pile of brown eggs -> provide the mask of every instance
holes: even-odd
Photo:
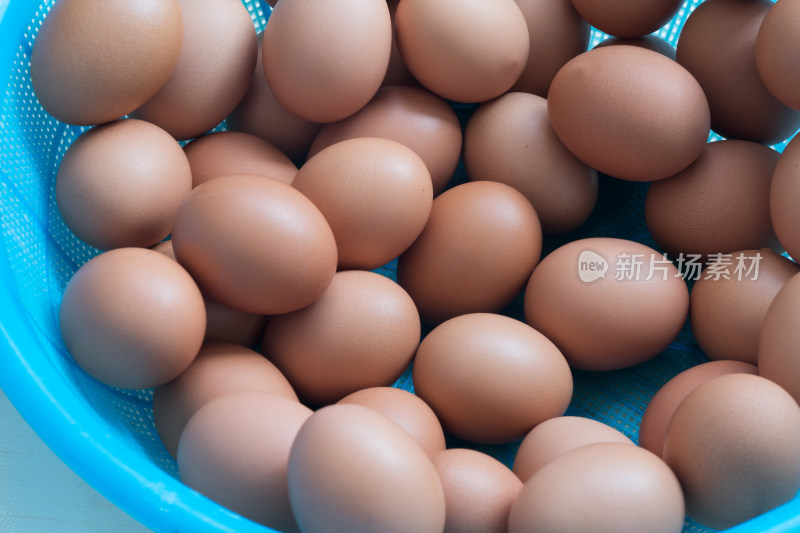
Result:
[[[595,531],[680,532],[686,515],[711,528],[727,528],[789,501],[800,487],[800,267],[782,254],[800,257],[800,139],[780,153],[767,146],[785,141],[800,128],[800,0],[706,0],[685,20],[676,49],[653,35],[682,9],[680,0],[279,0],[261,36],[239,0],[58,0],[46,18],[34,46],[30,71],[37,98],[51,115],[69,124],[92,126],[69,147],[57,172],[56,195],[61,217],[78,238],[103,252],[81,266],[65,289],[60,311],[62,338],[77,364],[104,384],[127,389],[154,388],[154,425],[186,484],[247,518],[282,531],[459,532]],[[573,396],[573,371],[598,372],[633,367],[665,351],[688,319],[697,342],[711,360],[677,375],[653,397],[641,421],[638,446],[616,429],[589,418],[563,416]],[[571,240],[542,256],[543,242],[585,225],[597,203],[600,172],[611,179],[650,183],[642,215],[657,247],[608,236]],[[474,444],[521,442],[512,469],[476,449],[446,447],[445,434]],[[412,365],[415,394],[390,387]],[[591,26],[614,36],[586,52]],[[524,322],[502,313],[515,300],[523,302]],[[397,282],[374,271],[397,258]],[[467,180],[452,180],[461,159]],[[710,129],[729,139],[708,143]],[[224,120],[228,130],[208,133]]]

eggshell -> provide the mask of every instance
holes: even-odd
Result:
[[[327,222],[313,203],[291,186],[265,176],[233,175],[213,179],[196,187],[182,203],[175,217],[172,239],[176,257],[192,274],[207,297],[241,311],[258,314],[272,314],[290,312],[311,304],[325,291],[335,273],[337,257],[334,237]]]
[[[192,364],[187,369],[174,379],[156,388],[153,397],[153,419],[161,441],[173,457],[177,457],[178,443],[182,432],[192,415],[208,402],[225,394],[243,391],[259,391],[270,392],[297,401],[297,396],[289,383],[276,367],[260,354],[246,347],[226,342],[204,342]]]
[[[389,64],[386,74],[382,83],[382,87],[386,86],[401,85],[420,85],[407,68],[403,60],[396,42],[395,32],[393,31]],[[388,0],[387,4],[389,8],[392,22],[392,27],[394,30],[394,23],[396,11],[399,0]]]
[[[441,533],[445,523],[445,499],[436,469],[427,455],[405,431],[385,417],[368,408],[357,405],[332,405],[321,409],[309,418],[298,433],[291,450],[289,461],[288,481],[291,505],[300,528],[305,533],[327,532],[331,531],[403,533]]]
[[[226,123],[229,130],[249,133],[260,137],[276,146],[294,162],[299,163],[304,161],[309,148],[322,125],[301,118],[287,110],[276,98],[266,79],[263,64],[263,32],[258,35],[258,51],[254,74],[249,88],[240,102],[227,118]]]
[[[637,242],[610,238],[587,238],[573,241],[558,248],[545,257],[530,277],[524,297],[524,309],[526,321],[553,341],[573,368],[585,370],[614,370],[641,363],[660,353],[675,339],[685,322],[689,304],[688,290],[675,265],[653,249]]]
[[[509,533],[520,533],[532,531],[546,531],[554,533],[571,533],[577,531],[590,531],[598,533],[680,533],[684,528],[684,503],[680,484],[669,468],[655,455],[639,447],[613,442],[604,442],[583,446],[565,453],[544,466],[525,483],[512,506],[509,517]]]
[[[423,321],[435,324],[461,314],[473,312],[496,312],[507,306],[520,291],[539,259],[541,251],[541,227],[535,210],[523,195],[508,185],[487,181],[476,181],[462,184],[448,190],[435,199],[427,224],[414,244],[400,256],[397,267],[397,280],[414,299]]]
[[[440,452],[432,457],[441,481],[445,497],[446,517],[444,533],[506,533],[509,513],[512,503],[523,486],[520,480],[504,465],[489,455],[471,449],[455,448]]]
[[[240,132],[224,131],[207,134],[197,138],[184,146],[184,150],[192,171],[193,188],[215,177],[236,174],[246,174],[263,175],[290,185],[298,169],[285,154],[268,142],[258,137]]]
[[[241,515],[261,524],[288,532],[299,532],[291,510],[287,485],[287,473],[290,450],[293,440],[303,424],[312,414],[311,410],[297,402],[268,392],[258,391],[244,391],[221,396],[206,403],[190,419],[181,437],[178,450],[178,464],[181,480],[187,485],[220,504]]]
[[[769,9],[759,28],[756,40],[756,63],[760,77],[771,94],[785,105],[796,110],[800,109],[800,97],[797,90],[800,84],[800,35],[797,30],[800,25],[800,3],[796,0],[780,0]]]
[[[679,373],[662,386],[650,400],[640,422],[638,442],[640,446],[649,450],[657,455],[662,457],[663,445],[669,424],[677,408],[686,396],[703,383],[722,375],[736,373],[758,375],[758,368],[752,364],[741,361],[725,360],[718,360],[704,363],[691,367]]]
[[[771,303],[763,322],[759,339],[758,352],[758,365],[760,375],[773,381],[789,392],[796,401],[800,404],[800,359],[797,348],[800,344],[800,329],[798,325],[800,321],[800,276],[794,275],[781,289]]]
[[[398,5],[395,22],[397,44],[405,64],[416,79],[433,92],[449,100],[471,103],[485,101],[503,94],[519,79],[527,63],[530,41],[527,24],[522,12],[513,0],[496,0],[488,3],[481,0],[443,0],[433,3],[427,0],[404,0]]]
[[[268,319],[266,315],[254,314],[240,311],[210,299],[204,296],[204,301],[206,313],[206,328],[204,340],[209,341],[229,342],[252,348],[261,338]],[[159,252],[176,261],[171,239],[155,245],[151,249]]]
[[[323,126],[310,148],[309,157],[337,142],[357,137],[380,137],[396,141],[410,148],[422,158],[430,172],[435,194],[441,193],[453,176],[461,154],[462,142],[462,129],[456,114],[446,101],[424,89],[417,87],[382,87],[367,105],[354,115],[338,122]]]
[[[572,396],[572,376],[564,358],[555,345],[540,333],[522,322],[505,316],[486,313],[473,313],[452,318],[433,329],[420,344],[414,361],[413,376],[415,392],[432,407],[446,430],[461,438],[477,443],[501,443],[520,438],[541,422],[564,413]]]
[[[188,273],[175,262],[154,251],[142,248],[119,248],[96,256],[80,267],[65,288],[59,311],[60,330],[67,349],[79,366],[98,380],[110,386],[128,389],[138,389],[155,387],[175,378],[191,364],[201,346],[206,320],[201,293]]]
[[[364,388],[390,385],[402,374],[413,358],[420,336],[419,316],[413,302],[403,289],[390,279],[372,272],[354,270],[337,272],[327,290],[311,305],[293,313],[273,316],[266,327],[261,350],[286,376],[304,402],[316,405],[322,405],[335,402],[347,395]]]
[[[596,203],[598,191],[598,173],[580,161],[567,150],[555,134],[550,123],[545,99],[536,95],[513,91],[480,106],[472,115],[467,124],[464,137],[464,164],[469,179],[496,181],[507,184],[522,192],[535,208],[544,234],[564,233],[580,226],[590,215]]]
[[[714,253],[726,254],[739,250],[779,247],[770,220],[769,196],[772,177],[779,155],[775,150],[753,142],[738,140],[726,140],[709,143],[694,163],[674,176],[651,184],[646,195],[644,216],[647,226],[657,245],[675,259],[680,253],[702,255],[704,260]]]
[[[176,65],[181,51],[184,30],[181,9],[177,0],[153,0],[108,2],[103,0],[61,0],[52,6],[36,36],[31,56],[31,81],[36,96],[46,111],[62,122],[78,125],[94,125],[113,121],[133,111],[155,94],[168,79]]]
[[[445,450],[445,438],[441,425],[432,409],[419,397],[405,390],[391,387],[373,387],[354,392],[341,399],[336,403],[361,405],[370,408],[387,417],[409,433],[420,446],[431,456]]]
[[[306,162],[297,174],[292,185],[312,201],[326,218],[336,239],[339,269],[375,269],[397,257],[411,245],[423,230],[431,210],[433,193],[430,175],[424,162],[413,150],[392,140],[370,137],[349,139],[332,145],[318,153]]]
[[[154,125],[134,119],[127,119],[99,126],[84,133],[69,147],[59,166],[56,178],[56,202],[63,220],[76,236],[91,246],[104,250],[129,246],[150,247],[165,238],[171,232],[174,215],[180,203],[191,192],[191,172],[189,164],[178,143],[166,132]]]
[[[659,0],[647,2],[641,2],[634,0],[572,0],[572,4],[581,16],[591,25],[603,32],[617,37],[630,38],[641,37],[652,33],[662,27],[674,17],[683,4],[682,0]]]
[[[593,49],[572,59],[555,75],[548,94],[548,108],[553,129],[566,147],[587,165],[612,176],[630,181],[650,181],[665,178],[685,168],[698,157],[706,143],[709,129],[709,110],[702,88],[687,70],[660,54],[635,46],[615,46]]]
[[[183,40],[180,57],[174,70],[162,88],[151,98],[134,112],[134,116],[160,126],[178,139],[191,139],[215,127],[235,108],[249,87],[257,54],[257,37],[251,18],[245,6],[238,0],[179,0],[184,24]]]
[[[641,47],[659,53],[672,60],[676,60],[676,50],[670,43],[655,35],[647,35],[643,37],[631,38],[610,37],[597,44],[594,48],[599,48],[617,45],[628,45]]]
[[[711,128],[723,137],[748,140],[769,145],[783,141],[800,127],[800,113],[783,105],[767,90],[758,73],[755,50],[758,31],[765,16],[773,4],[770,0],[707,0],[698,6],[687,19],[681,31],[676,48],[677,61],[697,79],[706,95],[711,112]]]
[[[266,78],[276,97],[291,112],[309,121],[325,123],[340,120],[356,112],[368,102],[379,88],[388,68],[392,39],[392,30],[389,10],[385,0],[340,0],[334,3],[324,0],[288,0],[275,7],[264,32],[263,45],[263,64]]]
[[[532,93],[545,98],[551,82],[557,71],[567,62],[587,49],[590,35],[590,26],[579,15],[569,0],[515,0],[525,19],[529,32],[529,52],[526,66],[517,82],[512,86],[511,91]]]
[[[768,308],[777,293],[789,279],[800,271],[798,265],[768,249],[738,251],[728,256],[722,256],[708,266],[693,286],[690,296],[690,321],[693,334],[704,353],[712,360],[731,359],[757,364],[759,335]]]
[[[796,136],[786,147],[779,158],[773,174],[770,190],[770,218],[775,232],[780,243],[793,258],[800,258],[800,216],[796,207],[800,201],[800,136]]]
[[[576,448],[590,444],[601,442],[614,442],[633,445],[632,441],[618,430],[606,424],[592,419],[575,416],[558,416],[545,421],[533,428],[524,438],[516,454],[513,466],[513,472],[523,483],[527,481],[540,469],[548,463],[565,453]]]
[[[762,377],[745,374],[729,374],[717,377],[697,387],[680,403],[671,420],[664,443],[664,458],[680,480],[686,500],[687,514],[699,523],[715,529],[725,529],[755,517],[792,499],[800,487],[800,407],[784,389]]]

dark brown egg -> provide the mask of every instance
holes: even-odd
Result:
[[[723,137],[748,140],[769,145],[783,141],[800,127],[800,113],[781,104],[766,88],[759,75],[756,62],[756,40],[760,25],[773,4],[770,0],[707,0],[699,5],[687,19],[681,31],[676,50],[677,61],[693,74],[705,92],[711,112],[711,128]]]
[[[315,405],[323,405],[335,402],[347,395],[364,388],[391,385],[409,365],[419,342],[421,328],[418,314],[412,300],[402,288],[390,279],[373,272],[352,270],[336,273],[329,287],[314,303],[296,312],[271,317],[264,334],[262,351],[287,377],[302,401]]]
[[[257,54],[257,37],[251,18],[245,6],[238,0],[179,0],[184,24],[184,34],[180,57],[174,70],[165,84],[153,97],[135,111],[134,116],[158,125],[178,139],[191,139],[215,127],[235,108],[249,87]]]
[[[184,150],[192,170],[193,187],[216,177],[234,174],[246,174],[263,175],[290,184],[297,172],[297,168],[288,157],[272,144],[256,136],[240,132],[225,131],[207,134],[197,138],[184,146]]]
[[[312,303],[325,291],[336,270],[336,245],[330,226],[312,202],[291,186],[265,176],[235,175],[215,178],[196,187],[178,208],[173,228],[172,240],[177,260],[190,271],[207,297],[238,310],[256,314],[271,314],[291,312]]]
[[[544,234],[563,233],[577,228],[589,217],[596,203],[598,190],[598,173],[580,161],[565,148],[553,130],[549,119],[546,99],[532,94],[513,91],[482,105],[472,115],[466,127],[464,138],[464,164],[469,179],[495,181],[507,184],[522,192],[535,208]]]
[[[686,396],[703,383],[722,375],[733,373],[758,374],[758,370],[754,365],[742,361],[718,360],[697,365],[681,372],[664,384],[649,401],[641,420],[639,430],[638,442],[640,446],[649,450],[657,455],[662,456],[664,442],[670,422],[677,408]]]
[[[107,2],[100,0],[63,0],[52,6],[37,35],[31,56],[31,81],[37,98],[47,112],[63,122],[78,125],[94,125],[113,121],[133,111],[149,99],[164,85],[178,62],[184,35],[181,8],[177,0],[154,0]]]
[[[304,161],[309,148],[321,125],[303,119],[286,109],[276,98],[266,79],[262,60],[263,50],[263,32],[258,37],[258,55],[251,84],[241,101],[226,120],[229,130],[243,132],[258,136],[276,146],[294,162],[299,165]]]
[[[669,425],[663,448],[664,459],[678,477],[684,490],[687,514],[702,524],[715,529],[725,529],[755,517],[791,500],[800,488],[800,407],[784,389],[765,378],[747,374],[729,374],[714,378],[693,390],[678,406]]]
[[[406,85],[419,85],[404,63],[397,44],[394,29],[393,31],[391,53],[387,72],[381,86]],[[392,27],[394,28],[395,13],[400,0],[388,0],[387,4],[389,8],[392,22]]]
[[[153,397],[153,415],[155,426],[164,445],[173,457],[177,457],[178,445],[181,434],[192,415],[208,402],[225,394],[243,391],[261,391],[270,392],[297,401],[297,397],[288,381],[275,366],[260,354],[250,349],[235,344],[220,342],[206,342],[202,346],[192,364],[176,378],[156,388]]]
[[[548,96],[548,108],[553,129],[566,147],[587,165],[614,177],[634,181],[648,181],[661,179],[677,173],[693,162],[701,152],[707,140],[709,129],[709,110],[702,88],[687,70],[657,52],[634,46],[614,46],[593,49],[578,56],[566,64],[553,79]]]
[[[397,86],[381,88],[370,102],[356,114],[336,123],[325,125],[314,140],[309,152],[309,158],[334,143],[357,137],[379,137],[396,141],[412,149],[423,159],[430,173],[435,194],[440,193],[451,179],[456,169],[462,148],[462,131],[457,115],[445,100],[420,87]]]
[[[568,61],[586,50],[589,42],[590,26],[579,15],[569,0],[515,0],[523,14],[529,30],[530,44],[527,64],[520,77],[510,90],[532,93],[545,98],[551,82],[557,71]]]
[[[800,96],[797,89],[800,85],[800,64],[797,59],[800,54],[800,34],[797,30],[800,25],[800,2],[793,0],[781,0],[771,7],[761,24],[756,41],[756,62],[759,74],[767,89],[783,104],[796,110],[800,110]]]
[[[128,246],[149,247],[164,239],[171,231],[174,217],[179,205],[191,191],[191,168],[178,143],[167,132],[152,124],[132,118],[98,126],[84,133],[69,147],[60,164],[56,178],[56,201],[62,218],[76,236],[91,246],[104,250]]]
[[[760,375],[773,381],[789,392],[796,401],[800,404],[800,357],[798,357],[798,346],[800,346],[800,282],[800,276],[795,275],[787,282],[774,298],[764,319],[759,339],[758,358],[759,371]]]
[[[800,267],[792,261],[779,255],[770,249],[740,251],[721,256],[708,265],[693,285],[690,297],[690,321],[693,334],[704,353],[712,360],[727,359],[744,361],[757,365],[759,335],[768,308],[777,293],[789,279],[800,271]]]
[[[202,343],[206,322],[202,296],[191,276],[176,262],[155,251],[142,248],[119,248],[98,255],[80,267],[65,289],[59,312],[60,330],[67,349],[80,367],[97,379],[108,385],[128,389],[151,388],[170,381],[184,371],[195,358]]]
[[[437,323],[461,314],[473,312],[496,312],[507,306],[520,291],[538,262],[541,251],[541,228],[536,212],[524,195],[508,185],[489,181],[475,181],[462,184],[450,189],[435,199],[428,221],[419,238],[399,259],[397,270],[398,281],[414,299],[424,322]]]
[[[414,394],[401,389],[389,387],[373,387],[354,392],[338,401],[339,404],[356,404],[371,408],[388,418],[407,431],[427,453],[431,456],[445,450],[445,438],[441,425],[432,409],[420,398]]]
[[[462,448],[453,448],[441,452],[432,457],[441,481],[445,497],[446,518],[444,533],[506,533],[510,508],[514,500],[522,487],[520,480],[504,465],[496,459],[479,451]]]
[[[572,377],[564,357],[549,339],[524,323],[506,316],[486,313],[473,313],[458,316],[440,324],[423,339],[417,351],[413,368],[413,380],[416,393],[431,406],[448,432],[467,440],[480,443],[501,443],[520,438],[542,421],[564,414],[572,395]]]
[[[708,143],[698,159],[689,167],[672,177],[652,183],[647,193],[645,204],[645,219],[649,230],[659,247],[675,259],[680,253],[707,256],[711,254],[778,246],[770,218],[770,185],[779,154],[775,150],[753,142],[738,140],[726,140]]]
[[[800,136],[796,136],[786,147],[780,156],[772,177],[769,205],[771,221],[776,235],[780,243],[793,258],[800,258],[800,216],[797,206],[800,201]]]
[[[572,4],[581,16],[591,25],[603,32],[617,37],[630,38],[641,37],[652,33],[666,24],[678,11],[682,4],[682,0],[658,0],[646,2],[642,2],[635,0],[572,0]]]

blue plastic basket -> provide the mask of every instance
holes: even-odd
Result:
[[[149,528],[159,532],[218,533],[222,532],[261,533],[272,531],[234,514],[180,483],[174,462],[161,444],[153,427],[151,407],[152,391],[122,391],[102,385],[77,368],[66,351],[58,331],[57,312],[64,286],[78,267],[97,252],[78,241],[63,224],[54,202],[54,177],[63,152],[85,128],[67,126],[53,119],[39,106],[30,84],[29,64],[32,42],[52,1],[0,0],[0,75],[4,76],[0,117],[0,349],[0,386],[33,429],[75,472],[106,497]],[[574,399],[568,413],[595,418],[616,427],[636,441],[640,418],[649,399],[663,383],[682,370],[706,360],[687,328],[662,355],[644,364],[623,371],[594,374],[576,371]],[[598,207],[585,228],[567,237],[606,236],[629,238],[653,245],[640,216],[646,185],[603,178]],[[800,498],[729,531],[738,533],[762,531],[782,532],[800,530]],[[674,45],[679,29],[698,0],[689,0],[673,22],[658,33]],[[267,3],[244,0],[258,30],[263,28],[270,12]],[[514,445],[477,447],[511,464]],[[507,313],[521,317],[520,300],[508,308]],[[408,371],[396,385],[411,390]],[[708,531],[689,520],[684,531]],[[394,277],[392,264],[378,271]],[[592,46],[604,36],[598,32],[592,33]]]

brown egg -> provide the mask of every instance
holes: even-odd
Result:
[[[762,377],[745,374],[729,374],[712,379],[693,390],[678,406],[670,423],[664,443],[664,459],[678,477],[684,490],[687,514],[701,524],[716,529],[725,529],[755,517],[792,499],[800,487],[800,407],[784,389]]]
[[[738,140],[726,140],[708,143],[698,159],[689,167],[672,177],[652,183],[647,192],[644,214],[648,229],[656,243],[674,259],[681,253],[706,256],[717,253],[727,254],[739,250],[778,247],[770,218],[769,200],[771,180],[779,155],[775,150],[753,142]]]
[[[237,105],[249,87],[257,54],[257,42],[256,33],[247,9],[239,0],[179,0],[184,23],[184,36],[179,61],[165,85],[150,99],[135,111],[134,116],[160,126],[178,139],[189,139],[202,134],[218,125]]]
[[[724,360],[718,360],[700,364],[683,371],[672,378],[660,388],[650,400],[640,422],[638,442],[640,446],[649,450],[659,456],[662,456],[663,446],[669,424],[677,408],[686,396],[703,383],[722,375],[734,373],[758,374],[758,370],[754,365],[742,361]]]
[[[541,231],[538,216],[528,200],[519,192],[507,185],[488,181],[476,181],[462,184],[450,189],[435,199],[428,221],[419,238],[399,259],[397,269],[397,281],[408,291],[418,308],[423,321],[435,324],[461,314],[473,312],[496,312],[509,304],[522,288],[539,259],[541,251]]]
[[[505,316],[486,313],[473,313],[452,318],[433,329],[419,345],[413,365],[413,380],[416,393],[431,406],[447,431],[461,438],[477,443],[502,443],[521,438],[539,423],[564,413],[572,397],[572,376],[564,358],[555,345],[540,333],[522,322]]]
[[[512,506],[509,517],[509,533],[520,533],[532,531],[546,531],[550,533],[572,533],[579,531],[618,533],[681,533],[684,522],[684,503],[680,484],[669,468],[655,455],[638,447],[614,442],[603,442],[583,446],[563,454],[543,467],[525,483]]]
[[[780,243],[793,258],[800,258],[800,216],[797,212],[796,207],[800,201],[800,151],[800,136],[796,136],[788,144],[779,158],[772,177],[770,192],[770,218],[776,235]]]
[[[220,396],[203,405],[190,419],[181,437],[178,450],[178,468],[183,482],[212,500],[253,521],[288,532],[297,532],[298,528],[290,507],[287,478],[287,472],[291,445],[300,428],[312,414],[311,410],[297,402],[268,392],[258,391],[243,391]]]
[[[258,37],[258,53],[253,77],[250,86],[241,101],[228,117],[226,123],[229,130],[245,132],[258,136],[276,146],[293,161],[299,164],[304,161],[309,148],[321,126],[320,124],[307,121],[290,112],[278,101],[267,82],[263,65],[263,32]]]
[[[520,480],[503,464],[489,455],[471,449],[455,448],[438,453],[431,458],[439,474],[445,497],[446,517],[444,533],[506,533],[510,508],[514,500],[522,487]]]
[[[705,92],[711,112],[711,128],[723,137],[743,139],[769,145],[783,141],[800,127],[800,113],[783,105],[769,93],[758,73],[755,50],[758,30],[767,12],[773,4],[770,0],[707,0],[697,7],[687,19],[681,31],[676,50],[677,61],[693,74]]]
[[[347,139],[332,145],[313,156],[301,167],[292,185],[312,201],[326,218],[336,239],[339,269],[375,269],[397,257],[411,245],[423,230],[431,210],[433,195],[430,175],[424,162],[414,151],[395,141],[373,137]]]
[[[760,375],[776,383],[789,392],[796,401],[800,404],[800,359],[797,348],[800,344],[800,329],[798,325],[800,321],[800,276],[795,275],[787,282],[774,298],[764,319],[759,340],[758,353],[758,365]]]
[[[154,95],[167,80],[178,62],[183,39],[183,21],[178,0],[156,0],[107,2],[102,0],[61,0],[50,9],[37,35],[31,56],[31,81],[36,96],[46,111],[59,120],[74,125],[92,125],[110,122],[130,113]]]
[[[403,533],[442,533],[445,522],[445,500],[437,472],[428,456],[404,430],[385,417],[368,408],[357,405],[332,405],[319,410],[303,425],[292,446],[289,462],[288,481],[291,505],[300,528],[305,533],[320,533],[333,531]]]
[[[262,351],[286,376],[304,402],[316,405],[332,404],[347,395],[364,388],[391,385],[403,372],[410,363],[419,342],[421,328],[418,314],[411,299],[400,286],[388,278],[372,272],[354,270],[337,272],[328,288],[319,299],[309,306],[293,313],[273,316],[268,324],[263,338]]]
[[[179,145],[168,133],[149,123],[133,119],[126,119],[99,126],[85,132],[69,147],[60,164],[56,178],[56,201],[62,218],[76,236],[91,246],[104,250],[129,246],[148,247],[157,243],[170,233],[177,208],[191,190],[191,172],[189,164]]]
[[[527,63],[530,44],[528,29],[524,16],[513,0],[496,0],[490,3],[479,0],[443,0],[433,3],[427,0],[403,0],[397,8],[395,27],[398,48],[406,65],[415,78],[430,90],[444,98],[459,102],[482,102],[503,94],[518,80]]]
[[[529,93],[513,92],[481,105],[470,117],[464,136],[464,164],[469,179],[496,181],[507,184],[522,192],[535,208],[544,234],[564,233],[580,226],[590,215],[596,203],[598,191],[598,173],[580,161],[567,150],[555,134],[550,124],[546,99]]]
[[[270,392],[297,401],[297,397],[290,384],[275,366],[260,354],[248,348],[234,344],[222,342],[205,342],[191,365],[176,378],[156,388],[153,397],[153,419],[160,438],[166,448],[173,457],[177,457],[178,445],[181,434],[192,415],[208,402],[225,394],[243,391],[259,391]]]
[[[585,51],[589,43],[590,27],[579,15],[569,0],[515,0],[524,16],[529,32],[530,42],[527,63],[520,77],[510,90],[532,93],[545,98],[551,82],[557,71],[572,58]]]
[[[709,133],[709,110],[703,90],[691,74],[675,62],[657,53],[635,46],[614,46],[590,50],[571,60],[555,76],[548,94],[548,108],[553,128],[566,147],[585,163],[601,172],[629,181],[651,181],[671,176],[690,165],[702,151]]]
[[[630,38],[640,37],[653,33],[668,22],[676,15],[682,4],[682,0],[660,0],[648,2],[641,2],[634,0],[572,0],[572,4],[581,16],[591,25],[603,32],[617,37]]]
[[[204,341],[210,341],[229,342],[252,348],[260,341],[268,319],[266,315],[247,313],[230,307],[210,299],[204,296],[204,301],[207,321]],[[151,249],[161,253],[172,259],[176,260],[171,239],[155,245]]]
[[[309,121],[324,123],[340,120],[358,111],[372,98],[380,86],[388,68],[392,39],[392,30],[389,10],[385,0],[341,0],[334,3],[324,0],[307,0],[282,3],[274,9],[264,33],[263,44],[263,64],[266,78],[276,97],[289,111]]]
[[[553,341],[573,368],[585,370],[614,370],[641,363],[660,353],[675,339],[685,322],[689,304],[688,290],[675,265],[653,249],[637,242],[610,238],[590,238],[573,241],[558,248],[545,257],[530,277],[524,299],[526,321]]]
[[[181,205],[176,214],[172,238],[176,257],[192,274],[207,297],[238,310],[256,314],[274,314],[294,311],[312,303],[325,291],[336,270],[336,244],[329,225],[314,204],[291,186],[264,176],[246,175],[233,175],[216,178],[196,187]]]
[[[309,152],[309,157],[337,142],[357,137],[379,137],[394,140],[414,150],[424,161],[430,173],[435,194],[442,192],[456,170],[462,147],[462,130],[457,116],[447,102],[426,90],[418,87],[399,86],[381,88],[367,105],[357,113],[341,121],[324,126],[314,140]]]
[[[250,134],[240,132],[224,131],[203,135],[185,145],[184,150],[192,170],[193,187],[216,177],[234,174],[245,174],[264,175],[290,185],[298,169],[286,155],[269,142]]]
[[[441,425],[432,409],[420,398],[414,394],[401,389],[389,387],[373,387],[360,390],[348,395],[336,403],[343,404],[355,404],[364,406],[372,409],[387,417],[409,433],[427,454],[431,456],[445,450],[445,438]]]
[[[201,293],[188,273],[175,262],[154,251],[142,248],[119,248],[96,256],[80,267],[67,284],[59,310],[60,331],[68,351],[82,369],[105,384],[126,389],[140,389],[158,386],[176,377],[188,367],[195,358],[202,343],[206,320]]]
[[[800,25],[800,3],[795,0],[780,0],[769,9],[758,30],[755,49],[758,72],[763,82],[772,95],[785,105],[796,110],[800,109],[800,97],[797,90],[800,85],[800,64],[797,59],[800,54],[800,34],[797,30]]]
[[[540,469],[548,463],[571,450],[587,445],[600,442],[614,442],[634,445],[632,441],[618,430],[606,424],[592,419],[575,416],[559,416],[545,421],[533,428],[524,438],[516,454],[513,466],[513,471],[523,483],[529,479]]]
[[[610,37],[597,44],[594,48],[599,48],[617,45],[623,45],[638,46],[661,54],[670,59],[675,60],[676,56],[676,52],[675,48],[663,39],[655,35],[647,35],[643,37],[631,38]]]
[[[721,256],[707,267],[693,286],[690,296],[690,320],[692,331],[701,349],[712,360],[731,359],[757,364],[759,335],[768,308],[777,293],[789,279],[800,271],[798,265],[769,249],[738,251],[726,256]]]
[[[403,60],[396,42],[394,31],[393,31],[391,51],[387,72],[381,86],[406,85],[418,85],[418,83],[406,66]],[[394,23],[396,11],[399,0],[388,0],[387,4],[389,8],[392,22],[392,28],[394,28]]]

